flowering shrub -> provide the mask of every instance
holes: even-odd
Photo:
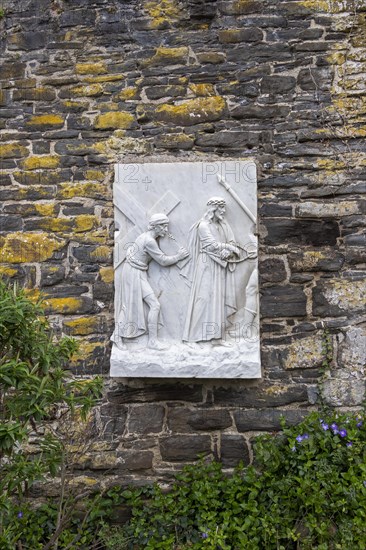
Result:
[[[349,550],[366,547],[366,434],[364,414],[324,414],[312,413],[300,425],[290,428],[283,427],[282,434],[260,436],[255,443],[255,464],[247,468],[239,468],[230,476],[226,476],[218,463],[188,466],[177,477],[171,491],[165,494],[158,486],[123,493],[133,508],[133,518],[122,532],[127,542],[119,548],[170,549],[211,549],[286,550],[290,549],[313,550]]]

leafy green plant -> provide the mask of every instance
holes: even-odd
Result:
[[[89,495],[70,495],[64,490],[66,486],[65,463],[67,441],[64,436],[66,424],[85,422],[101,391],[102,381],[98,378],[80,381],[72,378],[66,368],[67,363],[78,346],[73,339],[63,338],[56,341],[39,303],[35,304],[28,299],[24,291],[15,286],[11,288],[0,280],[0,466],[1,470],[0,485],[0,546],[3,550],[18,548],[40,548],[44,550],[71,547],[69,542],[64,541],[66,530],[71,521],[73,505]],[[55,518],[50,504],[48,513],[43,509],[34,510],[28,501],[31,485],[57,475],[61,477],[61,491]],[[38,442],[32,453],[26,448],[31,434]],[[77,531],[72,534],[75,548],[82,537]],[[83,514],[84,519],[89,517],[90,511]]]
[[[157,486],[126,491],[122,494],[132,507],[133,518],[123,529],[126,548],[167,549],[193,549],[230,550],[246,548],[250,550],[327,549],[349,550],[366,546],[366,437],[364,414],[342,414],[333,412],[325,416],[313,412],[298,426],[290,428],[283,427],[283,432],[277,436],[265,435],[255,441],[255,465],[245,468],[238,468],[230,477],[224,473],[220,464],[214,463],[187,466],[176,478],[171,490],[167,493]]]

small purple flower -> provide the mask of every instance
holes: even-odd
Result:
[[[293,446],[291,449],[292,452],[296,452],[297,448],[296,450],[296,446]]]
[[[366,481],[363,481],[363,484],[365,488],[366,486]]]
[[[208,534],[204,532],[201,534],[202,539],[203,538],[204,539],[208,538]]]
[[[326,423],[322,423],[322,427],[324,431],[328,430],[329,429],[329,425]]]
[[[298,442],[302,442],[303,438],[303,436],[302,435],[298,435],[296,438],[296,439]]]
[[[364,422],[360,421],[356,424],[357,429],[358,428],[362,427],[363,423]]]
[[[341,429],[339,432],[340,437],[344,438],[345,437],[347,436],[347,431],[345,429]]]
[[[304,440],[305,440],[309,439],[309,435],[306,433],[302,435],[303,439]]]
[[[337,434],[338,432],[338,427],[336,423],[332,423],[331,426],[331,428],[334,432],[335,430]]]
[[[348,442],[347,442],[346,446],[348,447],[352,447],[353,445],[354,444],[350,441]]]
[[[19,511],[17,515],[17,516],[20,520],[23,516],[23,512],[21,511]]]

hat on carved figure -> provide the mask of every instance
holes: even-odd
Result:
[[[149,227],[153,227],[157,225],[163,224],[167,224],[169,223],[169,219],[168,218],[165,214],[161,213],[157,213],[152,215],[149,221]]]

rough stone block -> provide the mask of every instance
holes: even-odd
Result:
[[[315,271],[339,271],[344,263],[344,255],[336,252],[333,248],[323,248],[320,250],[306,250],[302,251],[300,250],[290,253],[288,257],[290,269],[294,272]]]
[[[366,280],[362,278],[361,279],[339,278],[337,279],[328,279],[319,281],[313,291],[313,315],[322,317],[348,315],[359,312],[364,312],[366,297]]]
[[[234,416],[237,428],[239,432],[258,431],[276,431],[281,429],[281,418],[285,420],[287,426],[295,425],[302,421],[305,416],[310,413],[305,409],[283,410],[263,409],[258,410],[240,410],[234,413]]]
[[[119,469],[122,471],[128,470],[131,471],[137,471],[151,469],[153,465],[153,453],[149,451],[126,451],[120,452],[118,454]]]
[[[250,462],[250,457],[248,445],[244,438],[239,435],[223,434],[221,435],[220,458],[221,461],[225,467],[236,467],[241,461],[244,465],[248,465]]]
[[[203,401],[201,385],[186,385],[173,383],[171,384],[160,384],[158,385],[150,384],[140,388],[134,388],[122,385],[107,394],[108,400],[113,403],[134,403],[145,402],[174,401],[201,402]]]
[[[261,94],[283,94],[291,91],[295,89],[296,83],[296,79],[291,76],[282,76],[275,75],[271,76],[266,76],[262,78],[261,85]]]
[[[333,407],[357,406],[361,405],[365,397],[365,382],[363,378],[359,379],[353,378],[346,380],[342,377],[340,378],[331,378],[324,381],[322,393],[324,399],[327,404]],[[333,372],[335,376],[338,372]]]
[[[0,215],[0,232],[5,232],[18,231],[22,229],[23,221],[22,223],[22,219],[20,216],[4,215]]]
[[[162,432],[165,413],[164,407],[160,405],[139,405],[131,408],[129,418],[128,427],[129,433],[144,434]]]
[[[296,208],[296,215],[301,218],[311,217],[314,218],[336,218],[359,214],[362,212],[361,204],[357,201],[341,201],[335,202],[333,198],[331,202],[306,202],[299,204]]]
[[[269,258],[264,260],[259,263],[259,274],[261,283],[267,283],[271,282],[273,283],[280,282],[285,280],[287,276],[285,265],[283,260],[274,258]]]
[[[234,388],[214,388],[214,401],[215,405],[226,406],[235,406],[252,408],[275,407],[279,407],[295,403],[306,403],[308,400],[307,390],[305,385],[298,384],[288,385],[278,386],[274,385],[263,387],[259,387],[243,388],[239,390]]]
[[[187,435],[185,436],[182,435],[178,436],[162,437],[159,442],[161,455],[162,459],[170,462],[193,461],[198,459],[198,455],[211,453],[211,438],[207,435]]]
[[[264,288],[262,291],[262,296],[260,302],[260,308],[262,317],[291,317],[306,316],[306,297],[302,289],[291,285],[287,285],[285,286],[279,286],[268,288]]]
[[[323,342],[321,336],[312,335],[312,336],[295,340],[289,345],[285,349],[282,354],[282,359],[285,369],[299,369],[321,367],[325,357],[323,349]]]
[[[227,29],[219,31],[219,41],[224,44],[233,44],[243,42],[260,42],[263,38],[263,32],[259,28],[255,27],[245,27],[247,28],[235,29]]]
[[[272,245],[276,245],[288,243],[317,246],[335,245],[338,237],[340,236],[340,232],[338,224],[334,221],[300,220],[264,219],[263,221],[268,233],[265,239],[265,243]]]
[[[154,118],[165,123],[182,126],[190,126],[205,122],[215,121],[220,119],[226,111],[226,101],[220,96],[212,96],[205,98],[199,98],[186,100],[176,105],[166,104],[159,105],[155,111]]]
[[[41,270],[41,281],[40,283],[41,287],[52,286],[63,281],[65,277],[65,267],[58,265],[42,265]]]
[[[197,431],[201,431],[222,430],[228,428],[232,425],[232,420],[228,411],[224,409],[196,409],[192,410],[187,408],[177,407],[172,407],[168,409],[167,421],[169,429],[174,433],[189,433]]]

